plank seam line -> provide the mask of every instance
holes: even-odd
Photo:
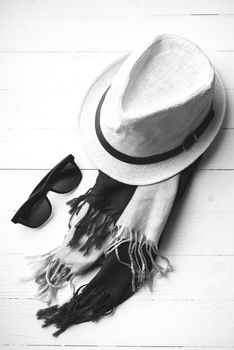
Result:
[[[213,349],[233,349],[234,345],[227,346],[205,345],[195,345],[197,346],[189,345],[104,345],[82,344],[83,345],[75,344],[24,344],[4,343],[0,345],[7,347],[16,345],[22,347],[26,347],[30,346],[37,347],[39,346],[44,347],[63,347],[84,348],[96,348],[94,349],[102,348],[106,348],[112,347],[113,349],[124,348],[139,348],[137,349],[146,348],[150,348],[148,349],[155,348],[162,348],[169,349],[167,348],[180,349],[189,349],[193,348],[195,349],[199,348],[204,349],[208,348],[208,349],[212,348]]]
[[[139,13],[139,14],[136,13],[132,15],[126,14],[117,14],[111,13],[103,15],[98,15],[98,18],[95,14],[93,15],[72,16],[60,15],[40,15],[36,16],[30,15],[31,16],[23,15],[16,16],[12,15],[5,15],[7,16],[2,15],[1,14],[0,19],[29,19],[27,18],[34,19],[59,19],[70,20],[72,19],[80,21],[85,20],[92,20],[93,18],[97,18],[101,20],[106,19],[122,19],[131,18],[136,19],[160,17],[178,17],[201,16],[233,16],[234,14],[233,12],[225,13],[186,13],[182,12],[174,13],[166,13],[160,12],[162,13],[152,13],[154,14],[147,13],[143,14]]]

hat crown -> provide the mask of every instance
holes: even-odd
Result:
[[[117,73],[106,96],[101,109],[100,125],[105,138],[115,149],[128,155],[136,157],[145,157],[166,152],[181,144],[188,135],[200,125],[210,109],[212,101],[215,76],[213,68],[207,57],[198,46],[179,36],[163,34],[158,36],[149,44],[130,54]]]

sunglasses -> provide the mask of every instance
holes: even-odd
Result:
[[[50,202],[46,195],[50,191],[56,192],[61,194],[70,192],[78,186],[82,178],[81,172],[79,168],[76,164],[74,160],[74,156],[70,154],[55,166],[40,182],[35,188],[27,200],[19,209],[11,220],[14,224],[19,223],[28,227],[32,228],[36,228],[40,226],[46,222],[50,216],[52,211],[52,207]]]

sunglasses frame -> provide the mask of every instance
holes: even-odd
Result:
[[[48,220],[51,215],[52,211],[52,206],[50,201],[47,196],[47,193],[50,191],[60,194],[68,193],[74,190],[78,186],[81,181],[82,177],[82,173],[77,165],[74,160],[74,155],[70,154],[57,164],[54,168],[50,170],[38,184],[31,193],[29,197],[17,211],[11,220],[14,224],[20,223],[28,227],[32,228],[36,228],[41,226]],[[38,200],[36,199],[44,197],[48,203],[50,208],[50,212],[48,218],[44,222],[44,223],[38,226],[32,226],[25,223],[23,217],[23,212],[33,204]],[[69,163],[74,164],[74,168],[77,172],[78,178],[77,185],[73,187],[70,191],[58,191],[51,188],[51,184],[57,174]]]

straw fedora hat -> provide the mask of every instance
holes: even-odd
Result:
[[[207,57],[199,47],[190,41],[177,35],[162,34],[157,36],[149,43],[114,62],[105,69],[93,83],[86,95],[82,103],[79,115],[79,130],[81,142],[85,151],[97,168],[118,181],[129,184],[138,185],[146,185],[162,181],[178,173],[195,161],[210,145],[220,128],[225,112],[226,102],[224,86],[219,75]]]

